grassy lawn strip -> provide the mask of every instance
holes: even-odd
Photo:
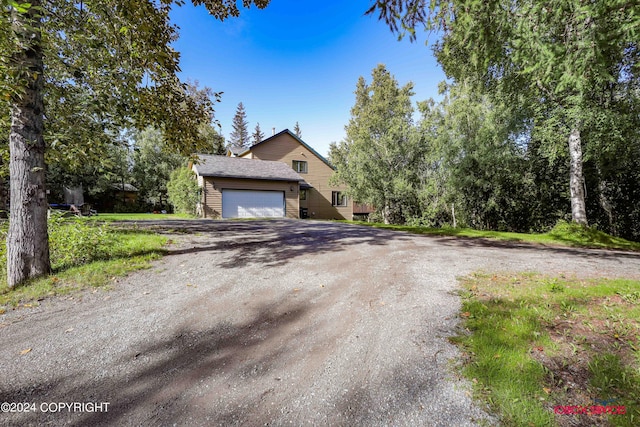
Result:
[[[452,340],[461,346],[465,358],[463,373],[473,382],[476,394],[495,410],[505,426],[540,426],[599,425],[640,426],[640,282],[620,279],[580,280],[562,277],[548,277],[536,274],[498,275],[476,274],[462,280],[462,334]],[[573,414],[562,413],[571,405],[598,411],[598,407],[624,407],[625,415]]]
[[[164,214],[142,213],[101,213],[85,218],[94,221],[136,221],[159,220],[174,220],[195,219],[195,217],[185,214]]]
[[[106,224],[99,224],[81,219],[66,219],[57,218],[50,220],[49,227],[51,260],[53,271],[51,275],[31,281],[10,291],[7,286],[5,273],[6,269],[6,222],[0,230],[0,268],[3,272],[0,278],[0,313],[15,307],[36,305],[38,301],[50,296],[60,295],[91,287],[105,287],[114,282],[120,277],[133,271],[148,267],[150,261],[161,257],[164,252],[163,246],[168,242],[166,237],[146,231],[131,229],[115,229]]]
[[[611,236],[601,231],[573,223],[561,222],[549,232],[537,234],[478,230],[467,228],[433,228],[417,226],[394,225],[356,221],[340,221],[349,223],[407,232],[417,234],[422,234],[446,236],[454,236],[472,238],[485,238],[506,241],[541,244],[591,248],[614,249],[633,251],[640,251],[640,243],[626,240],[622,238]]]

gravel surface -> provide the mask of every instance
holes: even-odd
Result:
[[[119,280],[112,288],[44,300],[38,307],[17,309],[0,316],[0,402],[11,402],[16,413],[0,413],[1,425],[208,425],[455,426],[490,425],[498,423],[470,398],[470,385],[455,373],[460,353],[447,339],[456,334],[460,301],[455,295],[456,277],[476,271],[530,271],[581,276],[640,277],[640,254],[606,251],[559,248],[407,234],[345,224],[286,220],[278,221],[175,221],[156,226],[172,231],[170,253],[151,268]]]

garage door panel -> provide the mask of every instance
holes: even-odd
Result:
[[[236,190],[230,189],[222,189],[222,218],[253,218],[276,217],[285,217],[285,212],[284,192],[280,191]]]

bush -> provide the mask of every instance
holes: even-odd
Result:
[[[176,212],[195,215],[200,196],[198,184],[194,172],[188,168],[184,167],[175,170],[171,173],[169,182],[167,184],[167,189],[169,201],[173,205]]]
[[[117,238],[107,224],[98,225],[78,218],[64,218],[56,214],[49,219],[48,227],[50,247],[50,257],[52,269],[59,270],[74,266],[85,264],[96,260],[109,258],[117,247]],[[6,279],[7,253],[6,246],[6,240],[9,222],[5,221],[0,224],[0,274],[2,278],[0,283],[4,283]]]
[[[56,215],[51,217],[49,221],[49,236],[51,265],[53,270],[57,270],[87,263],[96,260],[109,258],[111,254],[117,247],[117,241],[116,237],[107,224],[98,225],[78,218],[64,218]]]

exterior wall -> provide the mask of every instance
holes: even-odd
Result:
[[[306,204],[304,200],[300,202],[302,207],[307,207],[309,218],[328,219],[352,219],[352,201],[348,198],[346,207],[332,207],[332,191],[346,191],[347,186],[329,186],[329,180],[335,171],[289,134],[284,133],[266,142],[253,147],[250,152],[242,157],[247,157],[251,155],[255,159],[281,161],[292,167],[293,160],[307,161],[307,173],[299,173],[312,188],[308,190]]]
[[[217,219],[222,217],[222,189],[264,190],[281,191],[285,193],[285,214],[287,218],[299,218],[299,193],[298,182],[294,181],[275,181],[243,179],[204,177],[203,182],[201,201],[202,203],[204,217]]]

